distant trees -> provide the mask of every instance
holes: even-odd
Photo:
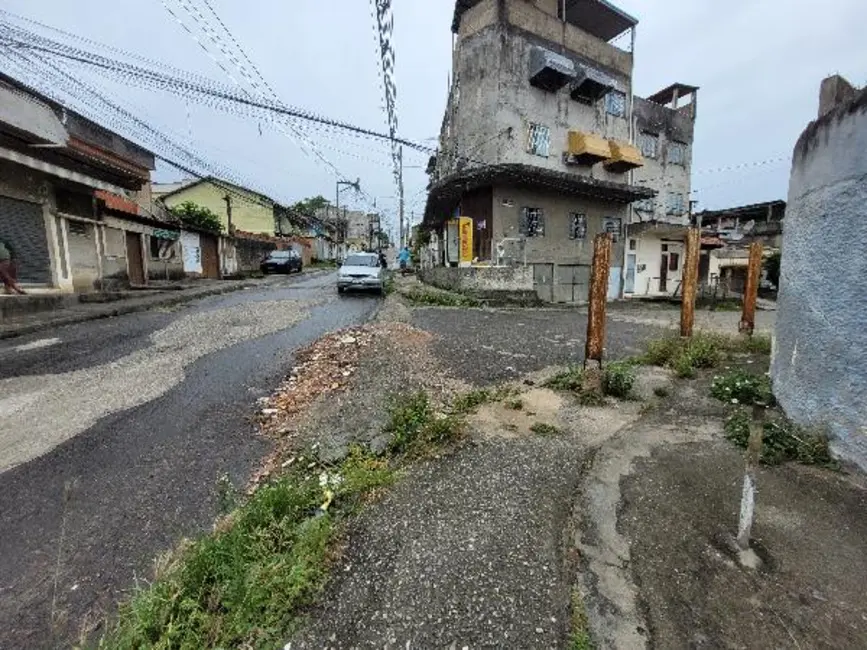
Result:
[[[317,196],[305,199],[297,202],[291,206],[290,210],[296,213],[308,216],[312,216],[319,210],[327,207],[331,205],[329,200],[318,194]]]
[[[192,228],[202,230],[219,234],[223,232],[224,227],[218,215],[206,207],[197,204],[191,201],[187,201],[169,210],[172,214],[179,218],[182,223]]]

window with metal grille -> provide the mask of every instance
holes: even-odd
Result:
[[[625,117],[626,111],[626,95],[621,92],[612,90],[605,95],[605,102],[606,112],[611,115],[618,117]]]
[[[638,146],[643,156],[647,158],[656,159],[658,154],[658,143],[659,139],[657,135],[650,133],[640,133],[638,139]]]
[[[603,231],[612,234],[612,240],[615,244],[619,241],[622,231],[622,219],[618,217],[605,217],[603,220]]]
[[[587,218],[585,214],[581,213],[570,213],[570,221],[569,238],[575,240],[582,240],[586,239],[587,229]]]
[[[668,194],[667,201],[667,207],[666,214],[678,216],[685,214],[685,198],[683,194],[673,192]]]
[[[684,165],[685,163],[685,145],[681,143],[673,142],[668,144],[668,154],[667,159],[669,163],[673,164]]]
[[[528,129],[528,136],[527,151],[532,154],[543,157],[548,157],[549,153],[550,139],[550,131],[548,127],[540,124],[530,123]]]
[[[653,213],[655,210],[655,199],[651,197],[638,201],[633,204],[636,211],[646,213]]]
[[[541,208],[523,207],[520,228],[520,233],[527,237],[540,237],[544,236],[544,213]]]

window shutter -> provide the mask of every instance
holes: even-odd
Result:
[[[544,210],[540,208],[538,211],[538,224],[536,230],[536,236],[545,236],[545,217]]]
[[[528,218],[529,208],[523,207],[521,211],[519,226],[519,234],[526,236],[528,231]]]

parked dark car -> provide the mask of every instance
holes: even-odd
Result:
[[[296,251],[288,250],[275,250],[270,253],[260,265],[260,268],[263,274],[301,272],[303,267],[301,258]]]

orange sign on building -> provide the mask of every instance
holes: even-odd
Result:
[[[469,217],[459,217],[460,259],[460,264],[470,264],[473,260],[473,220]]]

